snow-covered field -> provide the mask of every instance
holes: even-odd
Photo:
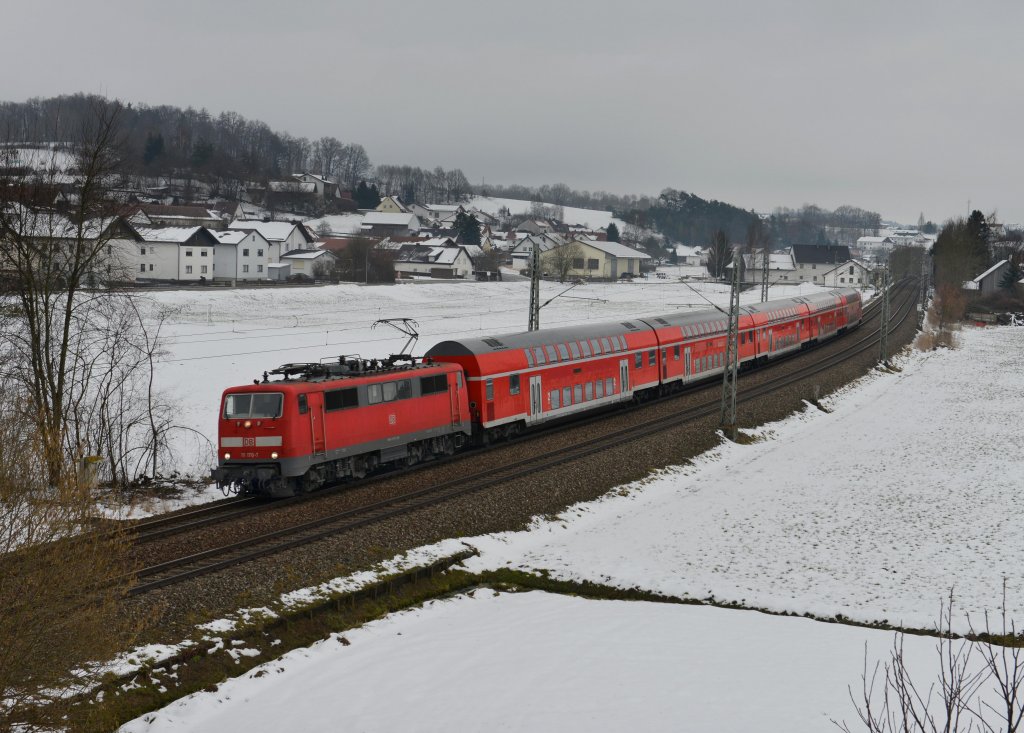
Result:
[[[449,338],[525,331],[529,294],[529,282],[416,281],[389,286],[340,285],[319,287],[244,289],[174,290],[150,293],[153,308],[172,310],[164,330],[166,353],[157,369],[157,386],[173,402],[178,422],[189,430],[173,434],[174,468],[183,473],[204,475],[212,464],[218,406],[223,389],[259,378],[263,372],[289,362],[311,362],[343,354],[382,357],[400,350],[406,339],[388,326],[371,328],[377,319],[411,317],[418,321],[421,338],[415,353],[420,354],[436,342]],[[629,283],[590,284],[576,287],[544,308],[541,315],[542,326],[579,324],[661,313],[692,307],[709,307],[706,299],[723,304],[729,299],[724,285],[701,283],[688,284],[654,279]],[[814,290],[814,285],[773,287],[772,297],[785,297]],[[545,281],[542,285],[542,302],[568,289],[568,285]],[[745,296],[756,301],[757,292]]]
[[[1024,349],[1024,328],[963,330],[960,349],[904,356],[899,373],[875,373],[825,402],[832,412],[808,411],[758,430],[759,442],[742,446],[724,444],[693,462],[535,524],[532,530],[467,539],[482,554],[466,564],[472,570],[506,567],[677,596],[740,602],[779,611],[933,628],[947,589],[956,588],[955,627],[998,607],[1004,576],[1008,584],[1008,611],[1019,627],[1024,621],[1024,539],[1019,494],[1024,458],[1016,442],[1024,378],[1016,363]],[[888,659],[891,632],[747,611],[643,602],[595,601],[539,593],[501,594],[483,590],[390,616],[262,666],[212,692],[195,695],[126,725],[122,731],[217,730],[287,727],[371,730],[614,730],[817,731],[831,729],[831,719],[855,720],[847,688],[859,694],[862,665]],[[906,657],[915,680],[932,680],[938,666],[934,638],[906,637]],[[451,552],[451,541],[433,552]]]
[[[165,731],[210,731],[247,733],[254,730],[425,731],[683,731],[815,733],[832,729],[831,719],[857,721],[848,696],[848,685],[858,692],[866,651],[870,660],[886,658],[893,635],[867,629],[716,608],[622,601],[595,601],[536,592],[503,595],[483,590],[391,616],[288,654],[220,686],[216,692],[195,694],[123,726],[122,733],[161,733]],[[904,653],[909,669],[921,679],[929,676],[935,664],[935,639],[908,636]]]

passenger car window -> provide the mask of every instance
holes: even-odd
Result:
[[[510,395],[518,395],[520,392],[520,377],[517,373],[509,376],[509,391]]]

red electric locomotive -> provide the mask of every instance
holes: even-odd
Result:
[[[470,434],[469,406],[462,371],[455,364],[397,364],[392,360],[381,361],[342,357],[327,363],[283,365],[254,384],[226,389],[221,404],[218,465],[212,476],[223,489],[279,497],[317,488],[327,482],[347,477],[360,478],[384,463],[414,463],[431,456],[451,454]]]

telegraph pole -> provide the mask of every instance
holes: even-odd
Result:
[[[928,249],[922,246],[921,251],[922,266],[921,267],[921,300],[919,312],[918,325],[919,330],[923,329],[925,321],[928,301],[929,278],[930,270],[928,260]]]
[[[761,302],[765,302],[768,300],[769,278],[769,268],[770,254],[769,243],[766,237],[764,242],[763,253],[762,271],[761,276]]]
[[[733,255],[732,281],[730,294],[729,323],[725,369],[723,375],[723,383],[720,412],[720,426],[727,437],[734,441],[737,439],[736,415],[737,381],[738,371],[738,332],[740,277],[739,273],[742,260],[742,248],[737,248]]]
[[[532,244],[530,273],[531,277],[530,300],[530,309],[528,331],[534,331],[539,330],[540,326],[540,303],[539,299],[540,271],[540,249],[539,244],[535,240]]]
[[[883,289],[880,322],[880,352],[879,363],[888,366],[888,335],[890,316],[890,276],[888,268],[883,269]]]

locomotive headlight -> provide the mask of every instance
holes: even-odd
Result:
[[[278,459],[279,455],[278,452],[275,451],[270,454],[271,459],[275,459],[274,460]]]
[[[230,460],[231,458],[231,456],[230,452],[225,452],[224,455],[224,460]]]
[[[250,428],[252,424],[250,420],[246,420],[244,423],[244,427],[246,428]]]

